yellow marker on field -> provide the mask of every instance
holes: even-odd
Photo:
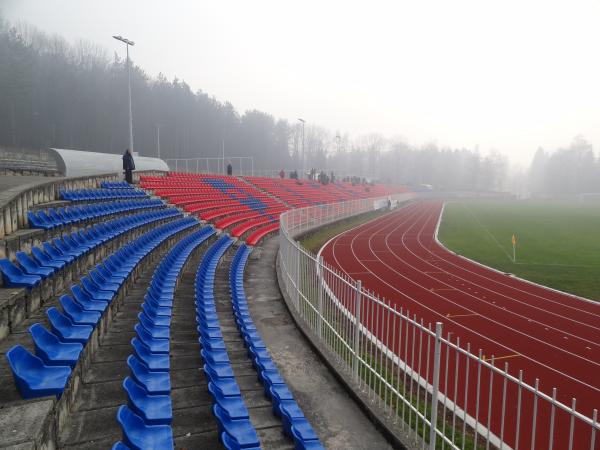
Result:
[[[513,234],[512,237],[513,255],[513,262],[516,262],[516,242],[517,242],[515,234]]]

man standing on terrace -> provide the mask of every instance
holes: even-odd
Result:
[[[132,175],[132,171],[135,170],[135,165],[132,154],[131,149],[127,148],[123,156],[123,169],[125,173],[125,179],[129,185],[133,183]]]

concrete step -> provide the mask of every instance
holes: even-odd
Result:
[[[121,437],[121,431],[116,419],[116,412],[119,405],[126,404],[126,396],[122,387],[123,380],[130,373],[125,361],[132,351],[130,341],[134,334],[133,328],[137,313],[141,310],[140,306],[153,272],[166,252],[165,249],[154,262],[146,268],[129,291],[119,311],[115,316],[110,327],[101,340],[92,358],[90,366],[82,380],[82,384],[74,405],[58,435],[59,448],[108,448]]]
[[[87,373],[72,413],[67,418],[65,427],[59,434],[59,448],[69,449],[74,448],[92,449],[97,448],[108,448],[121,437],[121,431],[116,420],[118,406],[127,402],[126,395],[122,387],[123,379],[130,374],[125,360],[132,352],[130,341],[135,334],[134,329],[144,296],[154,271],[161,260],[157,259],[152,267],[145,271],[129,292],[109,331],[101,341]],[[194,304],[193,295],[179,295],[193,291],[195,271],[202,253],[197,250],[185,267],[175,294],[176,307],[173,311],[171,349],[170,353],[174,435],[179,445],[191,445],[197,442],[203,442],[210,448],[219,448],[215,422],[211,413],[211,401],[201,368],[200,350],[194,321],[189,321],[190,311],[193,318]]]

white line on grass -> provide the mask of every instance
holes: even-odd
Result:
[[[515,262],[512,257],[504,248],[495,237],[479,219],[471,210],[466,204],[467,203],[462,203],[463,206],[469,213],[477,222],[483,229],[493,240],[500,249],[507,257],[510,261],[514,263]]]

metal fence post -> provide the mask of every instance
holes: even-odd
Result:
[[[322,338],[323,312],[323,302],[324,278],[324,271],[323,256],[321,255],[318,259],[317,263],[318,285],[318,293],[317,314],[317,318],[318,334],[319,338]]]
[[[429,446],[430,450],[435,450],[436,442],[437,417],[439,388],[439,376],[440,368],[441,350],[442,322],[436,322],[435,348],[434,353],[434,362],[432,386],[431,416],[429,439]]]
[[[354,334],[354,341],[353,345],[354,353],[353,365],[355,380],[358,381],[359,375],[359,352],[360,336],[359,332],[360,324],[361,309],[362,291],[362,284],[361,280],[357,280],[356,285],[355,307],[354,314],[355,321]]]
[[[296,257],[296,278],[295,282],[296,292],[296,306],[298,313],[300,310],[300,258],[301,254],[300,249],[300,244],[296,241],[295,240],[296,246],[295,245]]]

